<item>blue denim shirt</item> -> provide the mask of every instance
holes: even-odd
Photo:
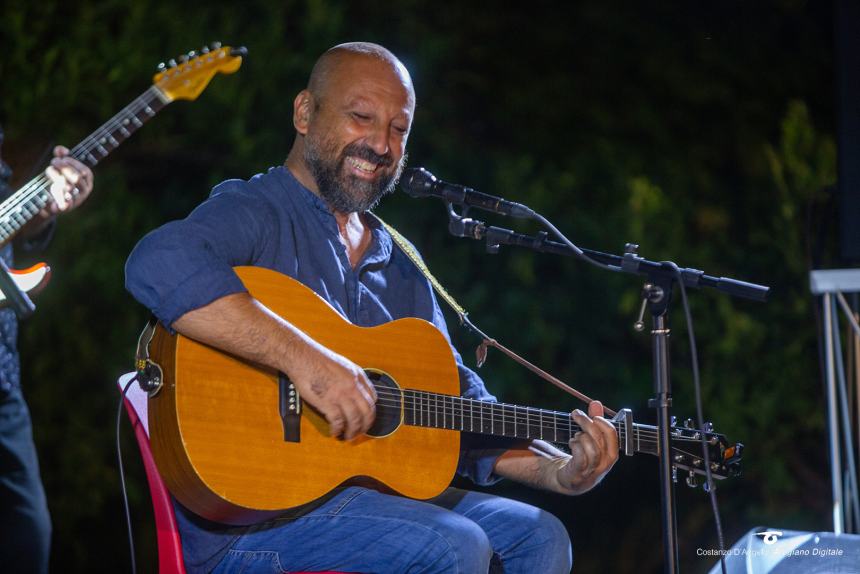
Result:
[[[167,327],[184,314],[227,295],[247,291],[232,268],[243,264],[269,268],[301,281],[326,300],[344,317],[358,326],[373,326],[404,317],[418,317],[431,322],[448,338],[447,326],[428,280],[393,242],[389,233],[371,217],[372,244],[354,270],[350,264],[344,245],[339,241],[336,220],[324,202],[299,183],[286,167],[276,167],[247,181],[229,180],[216,186],[209,198],[183,220],[171,222],[145,236],[134,249],[126,265],[126,287],[136,299],[151,310]],[[187,567],[191,573],[214,566],[235,538],[245,530],[206,522],[177,505]],[[464,434],[458,472],[479,484],[489,484],[499,479],[491,473],[496,459],[513,442]],[[463,396],[495,402],[481,379],[463,364],[460,355],[454,349]]]

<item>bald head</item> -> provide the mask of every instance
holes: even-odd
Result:
[[[390,51],[376,44],[356,42],[334,46],[320,57],[313,69],[306,89],[296,96],[293,106],[293,122],[297,135],[285,164],[304,186],[324,199],[335,213],[349,214],[367,211],[386,193],[391,191],[401,172],[405,161],[405,149],[414,114],[415,96],[412,81],[406,68]]]
[[[319,58],[313,68],[308,83],[307,89],[318,101],[325,98],[337,78],[346,73],[352,73],[355,68],[355,64],[364,59],[367,63],[374,62],[389,67],[391,71],[408,92],[414,107],[415,95],[411,77],[408,71],[399,59],[387,49],[377,44],[366,42],[349,42],[332,47]]]

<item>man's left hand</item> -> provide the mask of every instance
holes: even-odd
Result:
[[[54,157],[45,172],[46,176],[51,180],[50,191],[53,201],[46,205],[40,214],[43,218],[47,219],[58,213],[71,211],[82,204],[93,190],[93,173],[89,167],[69,155],[69,150],[63,146],[55,146],[54,151]]]
[[[558,471],[558,482],[560,486],[575,492],[584,492],[596,485],[607,473],[618,459],[619,453],[618,435],[614,426],[603,417],[604,412],[602,404],[598,401],[592,401],[588,408],[588,415],[577,409],[571,414],[572,418],[581,428],[569,442],[571,457]]]

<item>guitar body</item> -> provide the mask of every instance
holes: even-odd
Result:
[[[223,353],[179,335],[171,335],[160,326],[151,345],[153,360],[162,366],[164,387],[149,399],[149,420],[153,453],[161,473],[174,496],[189,509],[210,520],[233,524],[248,524],[318,499],[341,484],[368,482],[410,497],[426,500],[442,492],[453,478],[459,457],[459,433],[452,430],[399,425],[384,436],[362,436],[349,442],[329,437],[327,422],[306,403],[301,408],[299,441],[287,441],[279,409],[279,373]],[[371,328],[353,326],[310,289],[285,275],[259,267],[240,267],[235,269],[254,298],[325,346],[346,357],[365,369],[384,373],[400,387],[456,395],[460,392],[457,368],[448,342],[432,324],[418,319],[403,319]]]
[[[37,293],[46,286],[50,278],[51,268],[44,263],[39,263],[31,267],[23,270],[9,269],[9,273],[12,280],[22,292],[32,295]],[[7,306],[9,303],[6,296],[0,290],[0,308]]]

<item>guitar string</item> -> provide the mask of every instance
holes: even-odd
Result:
[[[91,153],[92,149],[96,147],[101,139],[107,135],[111,135],[128,116],[129,111],[135,116],[147,106],[159,99],[156,90],[157,86],[151,86],[101,126],[85,138],[69,151],[78,159],[82,159],[77,154],[83,148],[89,146],[87,153]],[[35,178],[10,197],[16,196],[19,192],[26,191],[38,184],[38,178]],[[149,92],[153,93],[148,101],[143,99]],[[136,105],[141,105],[136,109],[134,109]]]
[[[637,427],[631,430],[631,437],[635,438],[637,444],[656,448],[657,444],[656,432]],[[574,430],[582,430],[580,426],[572,423],[569,417],[559,418],[563,415],[556,415],[556,424],[552,429],[557,441],[558,427],[558,422],[562,423],[561,428],[562,432],[566,431],[572,436]],[[673,443],[673,450],[698,458],[695,454],[684,450],[678,443],[685,442],[698,447],[699,439],[684,437],[672,437]],[[404,410],[413,412],[413,418],[424,419],[425,411],[429,419],[434,416],[438,420],[439,412],[426,411],[420,407],[416,408],[404,407]],[[533,424],[529,421],[523,424],[526,428],[541,428],[540,438],[545,438],[544,434],[549,434],[551,421],[543,420],[544,424]],[[445,424],[449,415],[452,420],[452,430],[454,417],[458,416],[456,411],[447,410],[441,413],[443,417],[443,423],[441,427],[436,423],[428,426],[439,428],[448,428]],[[501,419],[497,416],[490,419],[491,424],[498,423],[504,425],[516,424],[524,419],[513,420],[503,415]],[[622,440],[626,438],[627,433],[625,427],[616,425],[612,423]],[[388,406],[399,408],[399,402]],[[474,412],[468,416],[474,421]],[[412,422],[417,426],[424,426],[417,422]],[[505,434],[503,425],[501,435]],[[487,421],[479,418],[483,424]]]
[[[453,429],[455,419],[458,415],[456,411],[450,410],[440,411],[425,411],[420,405],[414,407],[404,406],[403,410],[413,412],[413,421],[410,426],[422,426],[426,428],[436,428],[448,430],[459,430],[463,432],[476,432],[465,428]],[[658,444],[655,433],[643,430],[639,432],[634,428],[630,433],[635,439],[638,447],[644,446],[656,449]],[[549,434],[550,428],[545,419],[543,424],[534,424],[530,421],[521,425],[527,429],[534,428],[539,428],[541,433],[528,434],[524,437],[520,437],[519,433],[514,432],[513,437],[522,438],[538,438],[542,440],[549,440],[544,434]],[[699,447],[699,440],[686,437],[673,437],[673,450],[696,459],[700,459],[695,452],[686,451],[682,446],[677,446],[677,442],[688,442],[695,447]],[[556,427],[551,429],[555,437],[552,442],[563,442],[557,438],[558,429],[572,437],[575,431],[580,431],[581,427],[565,416],[561,421],[567,425],[563,424],[561,430]],[[507,425],[513,424],[510,417],[501,419],[494,415],[491,422]],[[626,437],[626,427],[613,425],[622,442]],[[439,427],[438,422],[431,424],[428,419],[435,417],[438,421],[438,414],[443,415],[443,424]],[[383,403],[383,406],[389,406],[399,410],[401,402],[397,401],[393,403]],[[476,416],[471,412],[468,416],[464,415],[460,418],[464,421],[470,418],[474,421]],[[490,433],[496,435],[507,436],[504,425],[499,432]],[[450,415],[453,426],[449,429],[444,423]],[[479,417],[479,427],[485,426],[488,421]],[[423,422],[425,413],[429,423],[425,425],[418,421],[419,416]],[[556,415],[557,421],[562,414]],[[481,433],[483,429],[479,428],[477,432]],[[498,405],[499,403],[491,403]]]
[[[526,427],[530,426],[548,429],[550,425],[565,427],[572,429],[581,430],[565,413],[555,414],[550,412],[534,413],[529,416],[523,416],[525,413],[507,413],[499,403],[491,403],[497,407],[489,407],[489,402],[479,406],[480,411],[476,414],[470,406],[470,413],[465,413],[465,405],[458,411],[456,407],[445,405],[440,411],[438,402],[434,404],[428,404],[425,411],[424,405],[415,405],[411,404],[404,406],[404,410],[417,413],[422,416],[426,413],[427,418],[442,415],[444,421],[449,417],[466,417],[472,419],[486,420],[503,424],[521,424]],[[632,432],[636,432],[641,440],[656,440],[657,432],[645,426],[637,426]],[[379,403],[394,408],[400,408],[400,401]],[[698,439],[686,437],[673,437],[677,440],[697,443]],[[619,433],[625,433],[625,428],[610,421]],[[494,410],[500,408],[501,412]],[[431,411],[431,407],[437,407]]]
[[[561,421],[563,430],[581,430],[566,414],[552,411],[528,411],[533,415],[524,417],[519,413],[507,413],[504,407],[530,409],[530,407],[516,407],[502,403],[492,403],[457,397],[452,398],[468,401],[471,406],[479,403],[481,409],[488,408],[501,408],[502,412],[478,413],[479,420],[483,420],[484,413],[490,421],[502,424],[521,424],[526,427],[530,426],[545,429],[554,422],[557,426]],[[457,413],[456,406],[442,405],[442,410],[437,410],[441,402],[435,397],[431,397],[435,403],[426,405],[428,409],[432,406],[437,407],[434,411],[424,410],[423,405],[405,405],[403,409],[422,415],[426,413],[428,418],[434,416],[438,419],[439,414],[443,415],[443,420],[448,417],[467,416],[463,412]],[[636,434],[638,442],[656,443],[658,434],[656,430],[643,425],[635,428],[630,432]],[[398,392],[389,396],[394,398],[394,402],[384,401],[377,401],[380,405],[399,409],[401,404]],[[699,439],[687,437],[673,437],[673,441],[688,442],[698,444]],[[626,433],[625,428],[609,421],[622,436]],[[468,417],[474,420],[475,415],[474,411],[470,411]]]
[[[437,428],[447,430],[459,430],[463,432],[475,432],[464,428],[458,429],[453,428],[453,422],[458,415],[456,411],[450,410],[440,411],[425,411],[421,405],[414,407],[406,406],[402,409],[413,413],[413,421],[410,426],[422,426],[426,428]],[[653,435],[650,431],[633,429],[630,434],[635,438],[638,447],[644,446],[656,449],[658,444],[655,432]],[[522,438],[539,438],[543,440],[549,440],[544,434],[549,434],[550,428],[545,419],[543,425],[533,423],[538,421],[533,420],[521,425],[527,429],[534,428],[540,428],[540,433],[528,434],[522,437],[515,432],[512,437]],[[688,442],[695,447],[699,446],[699,440],[686,437],[673,437],[673,445],[672,450],[698,460],[700,459],[695,452],[691,452],[676,444],[679,442]],[[581,427],[566,417],[560,421],[567,424],[551,430],[556,436],[552,442],[563,442],[557,438],[557,431],[567,432],[569,436],[573,436],[574,431],[580,431]],[[510,426],[513,420],[509,417],[501,419],[494,415],[492,422]],[[613,425],[622,441],[626,438],[627,433],[625,427]],[[439,413],[443,415],[443,425],[429,423],[429,419],[434,417],[438,420]],[[387,402],[382,406],[389,406],[399,410],[401,401]],[[507,436],[504,425],[498,432],[490,433],[496,435]],[[445,427],[445,420],[450,416],[452,420],[452,428]],[[474,421],[474,413],[460,417],[464,421],[470,418]],[[488,421],[479,417],[480,427],[484,427]],[[417,420],[423,421],[425,413],[428,420],[426,426]],[[557,420],[562,415],[556,415]],[[477,432],[482,433],[480,428]],[[497,405],[501,403],[491,403]]]
[[[70,155],[80,160],[91,154],[98,146],[102,145],[101,140],[113,135],[130,115],[136,116],[159,99],[156,91],[158,86],[152,85],[119,112],[70,150]],[[41,201],[40,194],[52,184],[46,175],[42,174],[23,186],[0,205],[0,218],[5,217],[10,212],[19,211],[35,197],[39,197],[38,208],[43,208],[47,203]],[[8,224],[13,233],[20,230]],[[138,117],[142,124],[153,116],[148,116],[143,121]],[[37,212],[27,214],[31,217]],[[143,99],[149,94],[149,100]],[[114,149],[122,143],[118,142]],[[135,131],[140,126],[134,126]]]
[[[523,414],[529,419],[537,420],[541,418],[554,417],[560,420],[570,420],[569,415],[564,412],[544,410],[502,403],[483,401],[450,395],[426,394],[420,397],[414,395],[406,400],[432,402],[435,407],[441,406],[446,413],[452,412],[456,413],[456,405],[450,404],[450,399],[472,407],[476,405],[483,409],[500,410],[503,416],[516,416],[518,421],[523,419]],[[394,403],[388,403],[383,406],[399,407],[402,394],[398,392],[391,392],[386,389],[377,389],[377,396],[394,399]],[[640,432],[657,435],[657,428],[650,425],[637,425]],[[413,389],[407,389],[413,393],[429,393],[426,391],[417,391]],[[494,416],[500,413],[492,412],[487,416]],[[509,413],[512,408],[515,413]],[[684,429],[696,431],[698,429]]]
[[[92,152],[100,143],[102,139],[114,133],[130,115],[137,115],[159,99],[156,91],[156,86],[153,85],[136,98],[124,108],[69,151],[77,159],[81,159]],[[23,194],[43,185],[45,178],[43,174],[41,178],[36,178],[15,193],[10,198]],[[148,100],[143,99],[148,95],[150,96]],[[150,116],[143,121],[148,120]]]

